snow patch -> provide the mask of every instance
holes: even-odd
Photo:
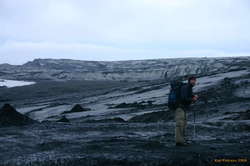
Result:
[[[31,85],[35,84],[35,82],[20,81],[14,80],[7,80],[1,79],[0,82],[0,87],[3,86],[4,88],[4,86],[8,88],[17,87]]]

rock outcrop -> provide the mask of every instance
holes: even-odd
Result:
[[[14,126],[18,126],[30,124],[34,123],[35,121],[24,115],[16,111],[14,107],[13,107],[9,104],[5,104],[0,110],[0,126],[3,127]]]
[[[65,116],[62,117],[62,118],[57,121],[57,122],[61,122],[68,123],[70,122],[68,118]]]
[[[92,110],[88,108],[83,108],[81,105],[77,104],[69,111],[68,111],[63,112],[63,114],[69,113],[82,112],[88,111]]]

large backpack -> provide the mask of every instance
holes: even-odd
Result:
[[[186,84],[181,81],[175,81],[177,80],[173,81],[170,84],[170,89],[171,87],[170,92],[168,98],[168,106],[170,110],[172,110],[176,109],[179,105],[181,101],[181,87]]]

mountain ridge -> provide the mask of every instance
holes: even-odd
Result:
[[[198,75],[225,72],[232,70],[249,69],[250,57],[228,57],[226,58],[187,58],[165,59],[130,60],[124,61],[87,61],[67,59],[35,59],[22,65],[14,65],[0,64],[0,78],[5,79],[28,80],[98,80],[125,81],[138,81],[163,79],[167,79],[178,76],[193,75]]]

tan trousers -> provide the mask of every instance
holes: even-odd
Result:
[[[185,141],[184,137],[185,133],[185,129],[187,125],[186,114],[186,113],[183,108],[177,108],[175,111],[175,119],[176,123],[175,134],[175,139],[176,143],[184,143]]]

